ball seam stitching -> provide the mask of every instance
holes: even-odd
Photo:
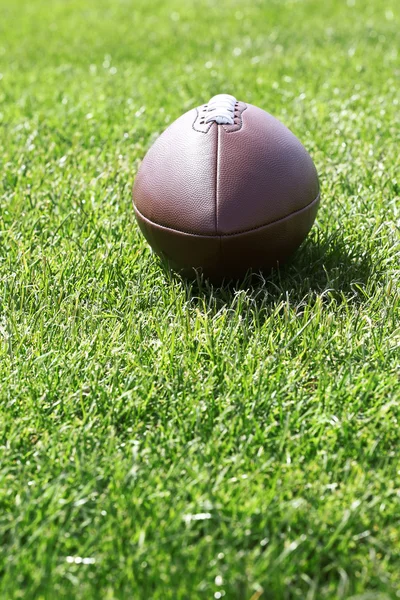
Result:
[[[227,134],[231,134],[236,133],[243,128],[243,120],[242,116],[244,111],[248,108],[247,104],[243,102],[239,102],[244,105],[243,109],[240,114],[240,123],[238,127],[234,126],[221,124],[221,126]],[[206,129],[197,129],[196,124],[200,116],[199,109],[201,107],[196,107],[194,110],[196,111],[196,115],[194,120],[192,124],[192,129],[198,133],[207,134],[210,130],[214,123],[213,121],[209,123]],[[220,126],[216,123],[215,123],[218,127]],[[230,126],[233,129],[229,129]]]
[[[144,215],[143,215],[134,202],[134,208],[138,215],[146,221],[151,224],[165,229],[175,233],[180,233],[205,238],[228,237],[248,233],[265,228],[278,223],[298,214],[310,208],[320,200],[320,193],[318,193],[317,197],[312,201],[303,207],[273,221],[248,229],[240,230],[230,233],[219,233],[214,235],[210,234],[203,234],[190,231],[181,230],[157,223],[149,219]]]
[[[215,235],[219,235],[218,226],[219,226],[218,219],[218,196],[219,188],[218,184],[219,180],[219,149],[220,141],[219,128],[218,126],[216,136],[216,149],[215,172],[215,188],[214,192],[215,196]]]

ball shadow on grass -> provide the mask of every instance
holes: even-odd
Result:
[[[210,281],[197,272],[195,280],[188,280],[173,272],[166,263],[162,262],[167,279],[178,281],[183,287],[188,300],[201,299],[211,301],[213,300],[222,305],[229,305],[238,293],[245,292],[249,300],[263,305],[274,304],[282,300],[288,301],[293,305],[321,296],[338,301],[361,302],[360,288],[366,285],[371,275],[372,267],[368,249],[352,240],[351,244],[345,242],[340,231],[326,232],[316,230],[303,244],[288,264],[269,273],[248,273],[243,280],[218,283]]]

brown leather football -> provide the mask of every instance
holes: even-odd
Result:
[[[258,107],[236,100],[233,96],[222,94],[214,97],[205,105],[190,110],[170,125],[160,136],[146,154],[136,178],[133,191],[135,214],[142,232],[156,253],[167,259],[173,268],[187,275],[194,275],[196,269],[214,278],[235,278],[243,276],[248,270],[268,270],[285,262],[304,240],[314,221],[319,203],[319,189],[318,176],[312,160],[298,139],[280,122]]]

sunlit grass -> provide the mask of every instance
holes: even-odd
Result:
[[[1,598],[8,598],[279,599],[394,598],[400,588],[399,333],[399,102],[398,9],[396,1],[199,2],[41,1],[3,0],[0,9],[0,408],[1,440],[0,484]],[[146,245],[134,222],[130,193],[139,161],[158,133],[183,112],[222,90],[267,109],[291,128],[309,150],[320,173],[322,202],[316,226],[289,266],[271,277],[245,282],[237,288],[214,288],[206,282],[187,283],[163,270]]]

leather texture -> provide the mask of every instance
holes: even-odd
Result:
[[[217,135],[218,128],[214,122],[207,133],[193,130],[193,124],[198,115],[195,108],[177,119],[155,142],[146,155],[142,163],[134,184],[134,202],[141,213],[147,218],[155,223],[187,232],[208,235],[215,234],[215,198]]]
[[[207,105],[191,110],[175,121],[156,141],[144,158],[135,181],[133,193],[136,217],[143,233],[156,252],[168,259],[173,267],[187,274],[193,274],[193,268],[202,270],[205,274],[214,278],[240,277],[249,269],[268,269],[285,262],[302,242],[313,224],[319,203],[319,187],[317,173],[311,158],[300,142],[283,124],[261,109],[242,102],[236,102],[234,125],[205,123],[204,116]]]

